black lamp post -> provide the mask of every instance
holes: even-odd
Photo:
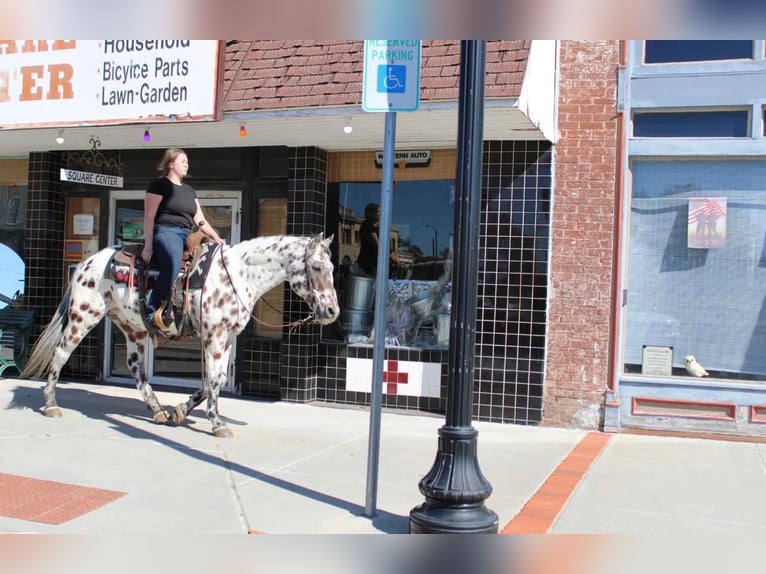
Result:
[[[435,260],[436,254],[436,241],[437,233],[436,229],[432,226],[428,224],[423,225],[433,231],[432,244],[432,255]]]
[[[477,291],[483,127],[486,40],[461,41],[461,57],[458,129],[454,252],[451,328],[449,355],[449,382],[447,392],[446,423],[439,431],[438,449],[433,467],[419,483],[420,492],[425,496],[425,502],[410,512],[410,533],[498,533],[498,516],[484,505],[484,501],[492,493],[492,487],[481,472],[477,457],[477,431],[471,426]]]
[[[435,227],[425,223],[425,227],[432,229],[433,233],[432,244],[432,263],[434,270],[436,269],[437,261],[438,237],[438,232]]]

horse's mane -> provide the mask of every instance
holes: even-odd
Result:
[[[311,239],[310,237],[285,235],[274,235],[270,236],[261,236],[241,241],[230,248],[247,256],[247,261],[251,264],[257,264],[273,258],[275,253],[279,253],[279,247],[299,242],[303,242],[308,243]]]

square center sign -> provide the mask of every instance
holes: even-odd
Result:
[[[414,111],[418,109],[420,98],[421,40],[366,40],[364,46],[363,97],[362,107],[365,111],[374,112]]]

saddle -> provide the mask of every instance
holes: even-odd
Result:
[[[167,339],[179,339],[189,334],[192,329],[188,314],[190,304],[189,291],[192,286],[191,276],[203,255],[208,252],[209,239],[201,232],[192,232],[187,238],[179,272],[172,286],[168,299],[162,303],[155,315],[154,323],[146,326],[153,337],[158,334]],[[146,310],[146,293],[152,288],[160,267],[154,256],[147,266],[140,257],[145,244],[125,244],[113,257],[111,264],[112,280],[126,283],[129,291],[138,287],[140,312],[144,317]],[[208,257],[201,279],[203,283],[209,269],[209,263],[212,258]]]

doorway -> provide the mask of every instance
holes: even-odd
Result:
[[[179,341],[164,344],[155,349],[149,345],[147,356],[147,374],[153,385],[160,385],[183,388],[199,388],[201,379],[201,347],[199,337],[193,336]],[[109,243],[115,245],[143,240],[143,206],[144,190],[117,190],[110,193]],[[241,192],[196,191],[204,213],[204,218],[230,246],[240,240],[240,220]],[[107,319],[104,373],[107,381],[118,382],[133,381],[126,365],[126,346],[123,334]],[[236,340],[231,352],[226,386],[222,390],[233,393],[237,391],[234,379],[234,359],[236,355]]]

